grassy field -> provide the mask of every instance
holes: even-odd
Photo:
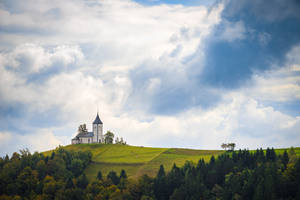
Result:
[[[191,161],[197,163],[200,158],[204,158],[207,162],[213,154],[216,156],[225,151],[215,150],[197,150],[187,149],[165,148],[158,148],[142,147],[123,145],[94,144],[81,144],[77,145],[70,145],[63,147],[69,150],[80,151],[91,151],[93,156],[92,159],[92,163],[86,168],[85,172],[89,180],[91,180],[95,178],[99,170],[100,170],[105,177],[109,171],[113,170],[119,173],[123,168],[126,172],[130,178],[135,178],[141,175],[146,174],[153,176],[157,173],[160,165],[163,164],[166,170],[169,171],[175,162],[177,166],[182,166],[187,161]],[[49,154],[52,152],[45,152],[45,154]]]
[[[142,147],[123,145],[95,144],[80,144],[76,145],[70,145],[63,147],[69,150],[78,151],[91,151],[92,155],[92,163],[86,168],[85,172],[89,180],[94,180],[99,170],[102,172],[103,176],[107,175],[109,171],[113,170],[119,173],[123,168],[130,178],[136,178],[143,174],[147,174],[150,176],[155,176],[161,164],[163,164],[166,171],[170,170],[174,163],[178,166],[183,166],[186,161],[190,161],[196,163],[202,158],[206,161],[209,161],[212,155],[217,156],[225,151],[219,150],[196,150],[190,149],[168,148],[158,148]],[[275,149],[276,153],[281,154],[283,153],[285,149]],[[300,147],[294,148],[297,155],[300,156]],[[50,155],[51,151],[44,153]]]

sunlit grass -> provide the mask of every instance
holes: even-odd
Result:
[[[106,176],[112,170],[118,173],[124,168],[129,178],[136,178],[144,174],[151,176],[155,176],[161,164],[164,165],[165,170],[169,171],[172,167],[174,163],[180,167],[184,165],[186,161],[190,161],[196,164],[202,157],[208,163],[212,155],[216,157],[220,154],[226,152],[221,150],[198,150],[190,149],[168,148],[159,148],[141,147],[125,145],[105,144],[79,144],[77,145],[70,145],[63,147],[72,151],[90,151],[93,155],[91,164],[86,168],[85,172],[89,180],[95,179],[99,170],[102,172],[103,176]],[[283,154],[284,151],[289,149],[275,149],[276,154]],[[293,148],[299,157],[300,155],[300,147]],[[48,151],[43,153],[50,156],[52,151]],[[250,152],[255,152],[255,150],[251,150]]]

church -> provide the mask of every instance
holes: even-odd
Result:
[[[102,143],[104,142],[103,129],[103,122],[101,121],[99,116],[97,112],[97,115],[93,123],[93,130],[92,132],[88,132],[87,130],[83,132],[79,132],[71,141],[72,144],[81,144],[98,143]]]

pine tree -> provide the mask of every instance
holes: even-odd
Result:
[[[263,180],[261,180],[257,185],[255,189],[255,191],[254,195],[253,200],[260,200],[264,199],[264,193]]]
[[[74,187],[74,186],[73,182],[71,178],[68,178],[66,182],[66,188],[69,189]]]
[[[154,182],[154,193],[156,197],[158,200],[162,200],[167,199],[167,191],[168,189],[166,187],[166,177],[163,165],[160,165],[160,169],[159,169],[158,173]]]
[[[97,179],[100,180],[102,180],[102,174],[100,170],[99,170],[97,175]]]
[[[124,169],[122,169],[120,175],[120,180],[122,178],[126,179],[127,177],[127,175]]]
[[[84,172],[77,180],[77,186],[80,188],[85,189],[86,188],[88,184],[88,180]]]
[[[110,179],[114,185],[118,185],[120,180],[116,173],[117,172],[111,171],[110,171],[107,176],[107,179]]]
[[[284,168],[285,170],[289,161],[289,157],[287,151],[285,150],[283,154],[282,160],[283,166],[284,164]]]
[[[163,165],[160,165],[160,168],[157,175],[157,178],[160,178],[165,177],[165,173]]]

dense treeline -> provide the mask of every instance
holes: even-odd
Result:
[[[266,154],[262,150],[258,150],[254,153],[251,153],[247,150],[240,150],[231,154],[223,154],[216,159],[212,157],[209,163],[205,163],[204,160],[200,160],[196,166],[192,165],[191,163],[187,163],[181,168],[174,166],[172,170],[165,176],[162,165],[157,177],[153,180],[153,197],[157,199],[246,199],[300,199],[300,159],[297,158],[293,150],[290,151],[290,157],[286,151],[283,155],[276,155],[274,149],[267,149]]]
[[[212,156],[209,162],[206,163],[202,158],[197,164],[187,162],[181,169],[174,164],[173,168],[166,174],[163,166],[160,166],[157,176],[153,178],[145,175],[136,180],[128,180],[124,169],[119,175],[112,170],[105,178],[99,170],[96,181],[88,183],[83,171],[91,160],[91,154],[88,152],[69,152],[59,147],[50,157],[45,157],[41,154],[35,153],[32,155],[27,151],[23,151],[19,154],[14,153],[10,159],[7,157],[0,159],[0,167],[1,171],[0,176],[0,199],[120,199],[145,200],[155,199],[159,200],[170,199],[174,200],[191,199],[246,199],[300,199],[300,160],[296,155],[293,149],[280,155],[276,155],[274,149],[267,149],[265,153],[262,149],[252,152],[245,150],[241,150],[222,154],[216,158]]]
[[[40,153],[31,154],[28,150],[24,150],[20,151],[20,154],[15,152],[10,159],[8,156],[0,159],[0,199],[73,199],[74,195],[83,197],[83,191],[76,189],[79,188],[84,188],[88,185],[88,181],[83,171],[91,161],[92,155],[90,152],[73,152],[67,151],[60,147],[54,152],[52,152],[51,156],[45,156]]]

